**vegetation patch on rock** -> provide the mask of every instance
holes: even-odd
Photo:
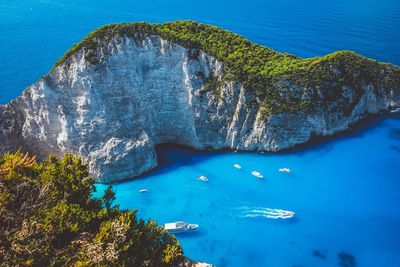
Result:
[[[343,103],[349,111],[358,102],[362,85],[371,85],[375,88],[393,89],[400,84],[400,69],[393,65],[379,62],[369,59],[350,51],[340,51],[321,57],[303,59],[290,54],[281,53],[264,46],[253,43],[241,36],[215,26],[203,24],[192,21],[176,21],[162,24],[151,24],[143,22],[135,23],[110,24],[95,30],[79,43],[75,45],[61,58],[56,63],[54,68],[69,59],[76,51],[83,49],[86,57],[91,64],[99,63],[101,58],[98,52],[105,41],[109,40],[117,35],[142,38],[146,35],[156,35],[196,52],[200,50],[224,62],[224,71],[227,76],[242,84],[247,90],[251,90],[262,102],[260,106],[266,115],[283,112],[294,112],[302,110],[318,109],[329,101],[339,99],[341,86],[349,86],[357,92],[356,97],[349,103]],[[291,84],[300,87],[310,95],[316,95],[318,91],[322,89],[329,92],[328,96],[311,102],[302,94],[283,94]],[[217,87],[214,80],[209,80],[208,89]],[[280,86],[276,85],[286,81],[287,86]],[[190,53],[190,57],[195,58],[196,54]]]

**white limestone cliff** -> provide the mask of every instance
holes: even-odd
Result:
[[[135,38],[117,35],[103,44],[100,53],[102,61],[94,65],[90,64],[82,49],[27,89],[20,97],[6,105],[0,106],[0,152],[22,148],[43,157],[49,154],[59,156],[70,153],[80,156],[89,164],[91,174],[100,182],[108,182],[137,176],[157,166],[155,146],[162,143],[174,143],[186,145],[199,149],[215,149],[228,148],[242,150],[254,150],[277,151],[307,142],[313,135],[329,135],[347,129],[349,125],[372,113],[376,113],[399,107],[400,99],[398,90],[380,94],[380,89],[368,84],[362,85],[363,94],[358,102],[348,114],[337,112],[333,102],[327,109],[314,112],[280,113],[262,118],[258,105],[248,105],[255,97],[238,82],[224,82],[218,92],[204,92],[205,79],[212,76],[224,80],[223,63],[200,51],[185,48],[155,35]],[[342,87],[343,100],[354,98],[352,87]],[[313,100],[313,96],[307,93],[307,88],[300,88],[303,99]],[[300,90],[286,81],[281,81],[294,90]]]

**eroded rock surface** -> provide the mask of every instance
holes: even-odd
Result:
[[[362,92],[350,110],[346,103],[353,103],[356,96],[355,89],[349,85],[338,88],[332,83],[319,88],[303,88],[290,81],[279,81],[278,85],[290,94],[305,100],[318,101],[328,99],[330,90],[335,90],[341,101],[327,101],[326,105],[312,111],[302,111],[262,115],[256,97],[237,82],[224,80],[224,64],[199,50],[188,49],[155,35],[132,37],[118,35],[103,44],[100,52],[101,62],[94,65],[90,64],[82,49],[27,89],[15,100],[6,105],[0,106],[0,152],[22,148],[43,157],[52,154],[59,156],[68,153],[79,155],[88,162],[91,173],[99,182],[108,182],[137,176],[157,166],[155,145],[169,142],[186,145],[199,149],[212,149],[229,148],[241,150],[255,150],[276,151],[309,141],[312,135],[329,135],[347,129],[349,125],[371,113],[388,112],[400,106],[400,88],[377,88],[370,84],[361,84]],[[204,91],[204,85],[210,77],[224,81],[217,91]]]

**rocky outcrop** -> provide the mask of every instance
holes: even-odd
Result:
[[[275,85],[285,94],[309,101],[314,101],[325,104],[294,112],[281,112],[265,114],[259,104],[260,100],[250,90],[246,90],[239,82],[225,78],[224,63],[197,49],[187,48],[153,34],[138,36],[116,35],[109,39],[104,40],[98,53],[102,60],[92,65],[83,48],[27,89],[16,100],[0,107],[0,152],[21,148],[43,157],[49,154],[60,156],[66,153],[73,153],[85,159],[89,165],[91,173],[99,182],[108,182],[137,176],[157,166],[155,146],[162,143],[176,143],[198,148],[278,151],[306,142],[314,135],[329,135],[347,129],[349,125],[372,113],[387,112],[400,106],[400,84],[395,88],[382,88],[372,84],[359,84],[357,90],[351,85],[340,85],[330,82],[318,87],[304,87],[291,80],[280,80]],[[219,81],[218,90],[206,90],[207,83],[212,79]]]
[[[188,259],[190,258],[185,258],[184,262],[181,267],[215,267],[214,265],[202,262],[195,261]]]

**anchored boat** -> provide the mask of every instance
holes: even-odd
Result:
[[[291,173],[292,172],[291,169],[287,168],[281,168],[280,167],[279,172]]]
[[[256,171],[252,171],[251,173],[252,175],[257,177],[258,178],[264,178],[262,174],[260,172]]]
[[[238,164],[234,164],[233,166],[237,169],[242,169],[242,167]]]
[[[176,221],[178,222],[173,222],[164,224],[164,229],[171,233],[178,233],[183,232],[192,231],[196,230],[199,226],[198,224],[191,224],[181,221]]]
[[[208,178],[205,176],[197,176],[197,179],[201,181],[206,182],[208,181]]]

